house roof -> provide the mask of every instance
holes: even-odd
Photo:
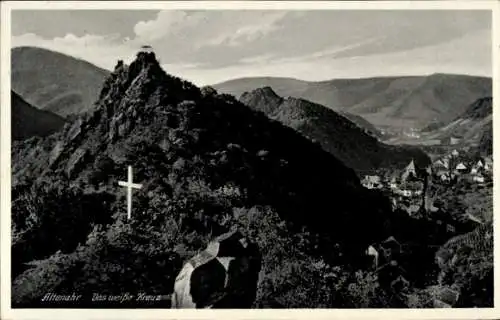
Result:
[[[415,171],[416,169],[415,164],[413,159],[405,169],[405,171],[409,171],[411,170]]]
[[[373,182],[375,183],[379,183],[381,181],[381,177],[377,175],[366,175],[364,178],[365,181]]]
[[[392,243],[396,244],[400,246],[400,243],[392,236],[389,237],[385,240],[382,242],[385,244]]]
[[[411,212],[415,212],[419,211],[420,207],[421,206],[413,204],[409,206],[410,213]]]
[[[463,170],[468,168],[463,164],[463,163],[459,163],[456,167],[457,170]]]

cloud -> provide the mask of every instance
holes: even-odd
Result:
[[[201,45],[200,48],[206,45],[211,46],[225,45],[228,46],[241,46],[255,41],[264,37],[270,33],[279,30],[279,26],[278,23],[289,13],[282,11],[273,12],[275,11],[265,12],[262,11],[258,12],[250,12],[246,14],[248,19],[239,19],[227,13],[223,20],[235,19],[235,29],[229,29],[221,33],[211,40]]]
[[[163,53],[170,63],[201,63],[209,66],[224,65],[228,63],[236,63],[238,60],[260,54],[255,50],[260,47],[254,44],[281,29],[280,23],[284,18],[292,13],[288,11],[262,10],[249,10],[245,11],[225,10],[186,11],[172,10],[160,11],[153,20],[140,21],[135,25],[136,42],[146,42],[158,52]]]
[[[197,48],[201,48],[208,45],[227,45],[231,46],[244,45],[245,43],[254,41],[279,28],[275,23],[277,23],[288,13],[283,11],[243,11],[238,12],[230,10],[206,11],[193,11],[165,10],[158,13],[154,20],[140,21],[135,25],[134,30],[137,38],[145,41],[168,40],[172,40],[177,37],[186,39]],[[183,34],[189,35],[189,37],[181,35]]]
[[[191,69],[179,70],[186,78],[196,79],[197,83],[212,84],[235,78],[246,77],[279,76],[295,78],[312,81],[318,81],[336,78],[363,78],[377,76],[385,76],[422,75],[436,73],[454,73],[487,76],[491,76],[491,31],[485,30],[479,30],[468,34],[462,37],[444,43],[402,51],[372,55],[352,57],[334,58],[328,54],[314,59],[311,55],[292,59],[269,59],[260,61],[256,60],[249,64],[235,65],[222,68],[199,70]]]
[[[147,41],[153,41],[161,39],[175,32],[182,32],[183,29],[187,28],[196,27],[200,18],[199,15],[189,13],[185,11],[173,10],[166,10],[164,11],[160,11],[155,19],[146,21],[139,21],[134,28],[135,35],[140,39]]]
[[[311,11],[251,10],[215,10],[195,11],[165,10],[141,21],[136,20],[131,37],[117,34],[81,34],[69,33],[59,37],[42,37],[33,33],[27,33],[12,37],[13,46],[37,46],[61,52],[87,60],[103,68],[112,69],[119,58],[130,62],[141,45],[150,44],[168,71],[187,78],[199,84],[208,84],[240,76],[287,76],[312,80],[340,77],[358,77],[378,75],[442,72],[491,74],[491,55],[490,16],[484,12],[420,11],[396,12],[388,10],[374,11],[345,11],[333,10]]]
[[[46,39],[31,33],[16,36],[12,36],[12,47],[29,46],[34,46],[44,48],[62,53],[86,60],[102,68],[108,69],[112,69],[118,59],[129,61],[134,57],[136,50],[134,45],[123,40],[117,34],[105,35],[92,35],[88,34],[80,37],[73,34],[67,34],[63,37],[56,37],[52,39]]]

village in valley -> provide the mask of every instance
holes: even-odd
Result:
[[[422,219],[434,221],[448,233],[453,234],[457,233],[457,223],[456,217],[451,217],[442,206],[446,202],[440,199],[443,191],[461,184],[477,190],[492,188],[493,178],[493,162],[491,156],[483,157],[477,156],[471,157],[468,153],[469,149],[465,148],[460,150],[455,149],[447,154],[434,158],[431,164],[422,168],[418,167],[413,159],[403,170],[396,170],[390,173],[386,172],[372,175],[365,175],[361,182],[367,189],[377,189],[381,191],[391,200],[394,211],[415,219]],[[403,258],[405,250],[411,250],[411,245],[398,240],[395,236],[391,236],[384,241],[370,245],[366,251],[369,262],[381,281],[385,281],[393,288],[407,286],[409,282],[406,278],[407,271],[401,266],[400,262]],[[435,293],[434,307],[451,307],[455,305],[460,297],[458,291],[451,287],[442,287]],[[459,222],[475,228],[484,224],[482,217],[468,213],[464,213]],[[439,254],[435,257],[439,260]]]
[[[399,208],[405,210],[409,215],[413,215],[422,210],[431,212],[435,212],[440,209],[434,205],[437,195],[431,196],[429,185],[434,184],[448,186],[456,184],[460,181],[465,181],[471,184],[475,184],[479,187],[485,187],[492,182],[493,170],[493,162],[491,156],[485,157],[468,157],[464,149],[462,153],[455,149],[451,153],[440,158],[435,159],[433,163],[425,168],[418,168],[413,160],[402,170],[395,171],[391,174],[371,175],[366,175],[362,180],[363,186],[370,189],[378,189],[383,191],[390,197],[394,209]],[[470,218],[478,220],[473,217]]]

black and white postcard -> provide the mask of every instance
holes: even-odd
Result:
[[[339,317],[432,318],[492,318],[495,314],[494,221],[493,107],[498,89],[499,5],[497,1],[235,2],[116,2],[9,2],[2,2],[2,84],[1,125],[2,319],[29,319],[65,315],[69,317],[180,318],[220,317],[221,309],[233,309],[228,318],[277,316],[325,318]]]

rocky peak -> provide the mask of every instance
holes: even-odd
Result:
[[[105,81],[97,105],[106,106],[110,104],[116,105],[118,100],[119,101],[125,98],[130,101],[145,100],[153,92],[155,88],[159,86],[166,81],[167,75],[162,69],[153,52],[139,52],[133,62],[128,66],[119,60],[113,72]]]
[[[257,96],[261,96],[271,100],[278,100],[282,99],[270,86],[267,86],[259,88],[248,92],[244,92],[241,97],[242,99],[245,97]]]
[[[272,113],[278,109],[283,100],[284,99],[277,95],[275,91],[269,86],[264,86],[266,87],[258,88],[252,91],[243,93],[241,97],[240,96],[240,101],[247,105],[251,105],[255,109],[263,112],[267,114]]]

